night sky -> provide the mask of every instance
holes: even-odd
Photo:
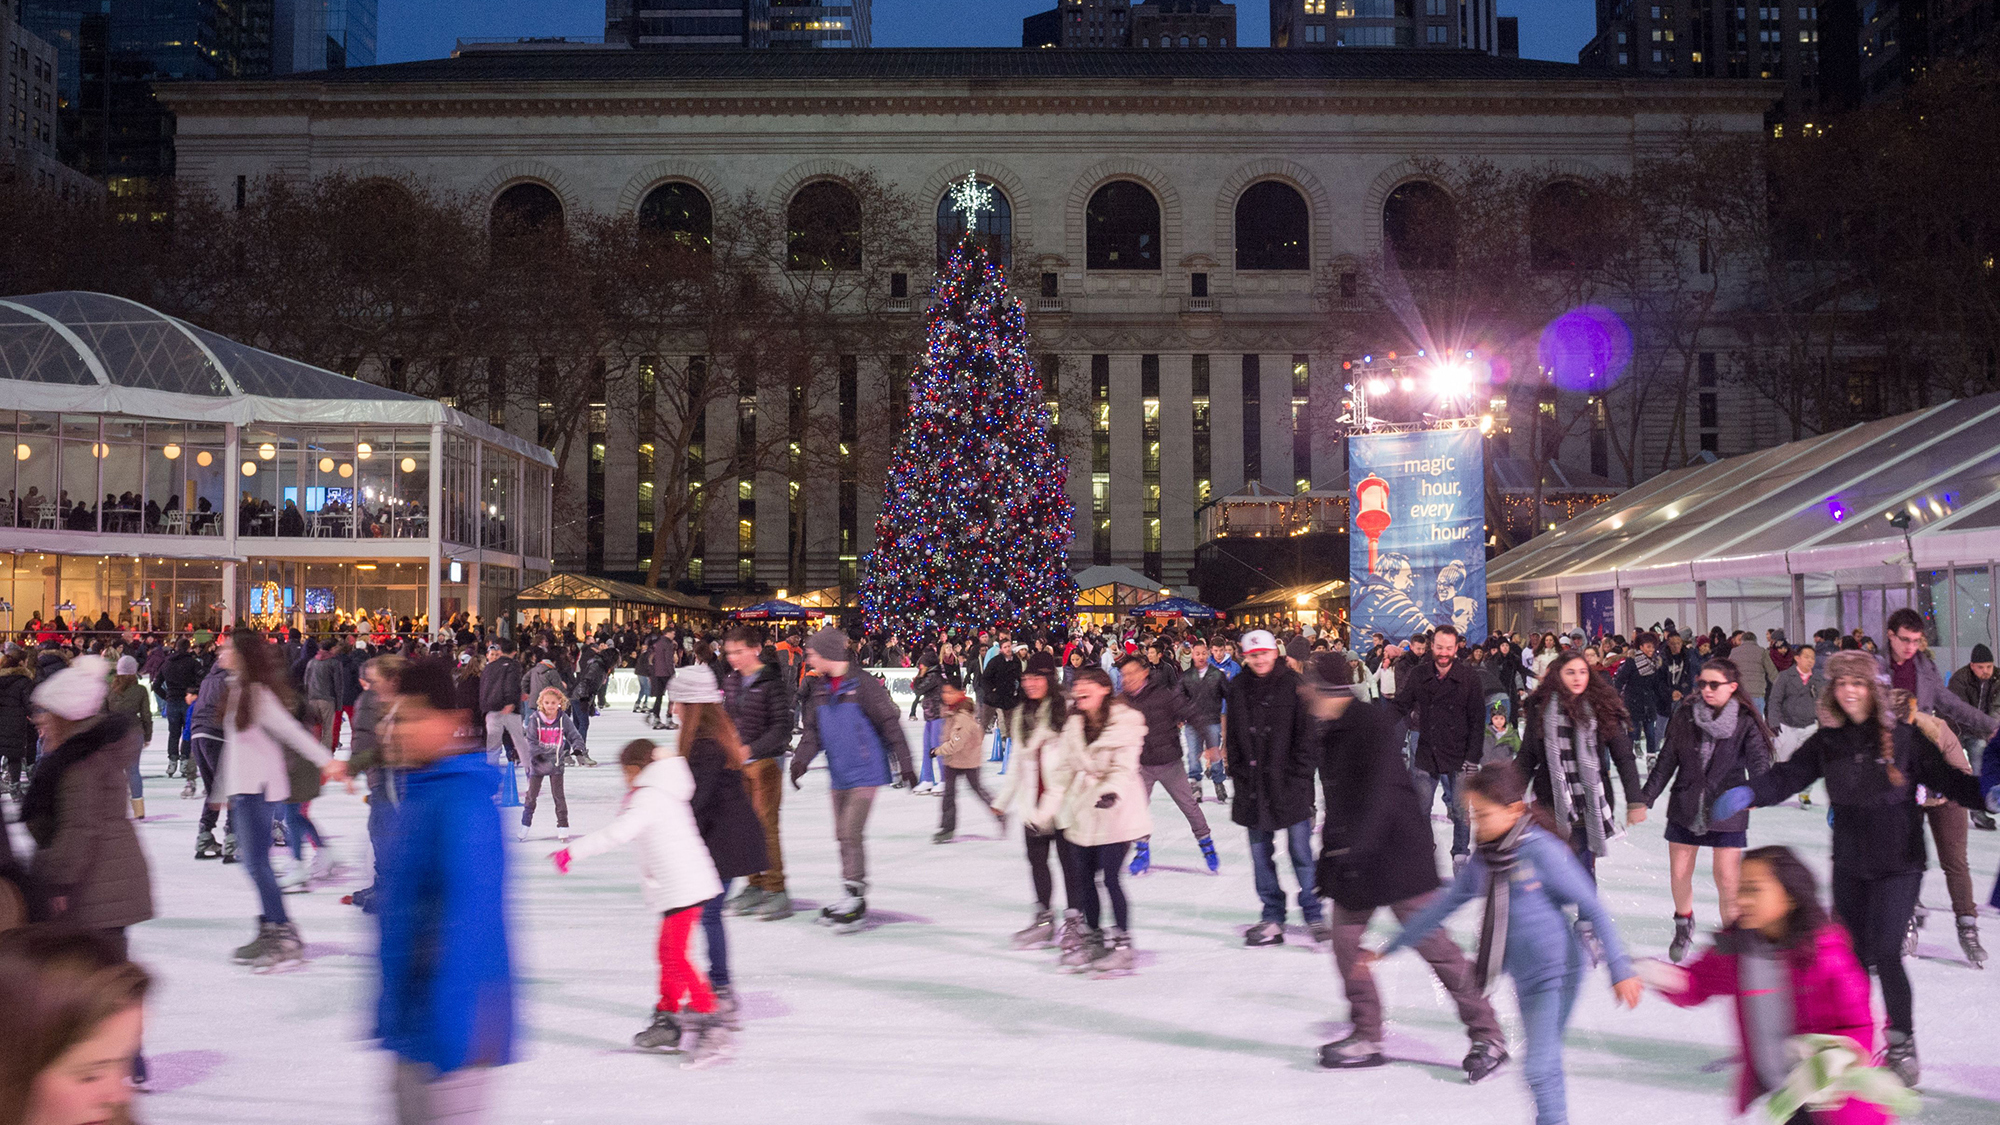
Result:
[[[395,62],[447,56],[458,37],[504,37],[554,35],[595,36],[603,34],[603,0],[379,0],[379,62]],[[873,0],[873,29],[875,46],[1019,46],[1021,17],[1053,6],[1053,0]],[[1520,16],[1523,56],[1574,63],[1577,52],[1595,30],[1591,0],[1501,0],[1501,13]],[[1268,3],[1264,0],[1237,0],[1240,40],[1258,47],[1268,43]]]

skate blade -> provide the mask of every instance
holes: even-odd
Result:
[[[681,1064],[681,1070],[703,1070],[726,1064],[730,1059],[730,1054],[726,1051],[699,1057],[691,1056],[683,1060]]]
[[[1132,969],[1118,969],[1114,970],[1087,970],[1091,980],[1104,980],[1124,978],[1136,975],[1136,971]]]
[[[287,973],[303,969],[309,962],[303,959],[293,959],[266,966],[251,965],[251,970],[254,975],[275,975]]]

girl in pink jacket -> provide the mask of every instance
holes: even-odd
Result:
[[[1689,1008],[1721,994],[1734,997],[1744,1065],[1736,1089],[1739,1113],[1762,1095],[1778,1092],[1773,1102],[1788,1098],[1786,1087],[1820,1093],[1786,1121],[1803,1125],[1877,1125],[1897,1118],[1882,1102],[1898,1102],[1906,1092],[1890,1073],[1867,1066],[1877,1050],[1868,978],[1853,953],[1845,930],[1831,920],[1819,902],[1815,877],[1788,847],[1760,847],[1744,854],[1734,924],[1717,934],[1716,944],[1679,969],[1660,961],[1643,964],[1639,974],[1674,1004]],[[1794,1046],[1799,1036],[1840,1036],[1852,1041],[1859,1062],[1843,1070],[1801,1060]]]

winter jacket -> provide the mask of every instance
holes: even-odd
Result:
[[[2000,672],[1981,681],[1973,672],[1969,664],[1955,671],[1947,685],[1947,691],[1976,711],[2000,720]],[[1967,727],[1961,727],[1954,724],[1961,739],[1983,737]]]
[[[2000,718],[1981,712],[1947,689],[1944,680],[1927,652],[1920,651],[1914,655],[1916,689],[1914,693],[1919,710],[1934,714],[1978,737],[1992,738],[2000,726]],[[1883,653],[1877,657],[1879,673],[1884,677],[1893,680],[1893,668],[1889,654]]]
[[[685,757],[695,784],[691,805],[697,828],[721,881],[757,874],[771,867],[763,827],[748,796],[741,771],[728,766],[725,748],[710,738],[700,738],[686,748]]]
[[[881,681],[851,665],[848,674],[835,681],[825,676],[812,677],[804,711],[803,732],[795,750],[791,772],[796,781],[823,749],[826,754],[832,787],[836,790],[889,785],[893,774],[913,783],[915,775],[902,727],[900,710]]]
[[[1185,712],[1186,722],[1210,725],[1220,724],[1225,691],[1231,681],[1213,662],[1199,672],[1190,668],[1180,677],[1178,687],[1187,701]]]
[[[382,694],[373,690],[364,690],[356,700],[351,729],[351,748],[348,763],[349,772],[357,776],[367,771],[386,766],[383,753],[380,727],[388,708]]]
[[[1486,724],[1485,698],[1476,674],[1462,661],[1454,661],[1445,675],[1439,676],[1435,661],[1427,659],[1408,670],[1397,669],[1396,705],[1419,736],[1414,765],[1417,770],[1435,775],[1460,771],[1468,761],[1476,762],[1482,748],[1482,729]]]
[[[219,742],[224,736],[222,709],[227,697],[229,676],[219,662],[210,669],[201,682],[195,703],[191,706],[191,726],[195,735],[211,737]]]
[[[340,682],[344,673],[338,658],[329,650],[324,650],[306,666],[304,679],[306,698],[311,701],[332,703],[338,708],[340,693]]]
[[[522,675],[518,662],[511,656],[502,656],[486,662],[480,674],[478,708],[481,715],[498,712],[513,706],[517,712],[521,710],[520,688]]]
[[[984,700],[990,707],[1006,710],[1018,705],[1021,699],[1021,687],[1022,663],[1019,656],[1002,656],[996,655],[986,663],[980,674],[981,683],[985,690]]]
[[[1768,648],[1753,644],[1745,644],[1733,648],[1729,658],[1737,667],[1739,675],[1739,693],[1746,699],[1765,698],[1779,671]]]
[[[507,863],[499,812],[492,799],[500,780],[481,749],[473,748],[404,775],[404,798],[377,866],[381,985],[375,1033],[402,1060],[427,1064],[444,1074],[472,1066],[497,1066],[513,1061],[515,1009],[506,899]]]
[[[1530,824],[1523,833],[1513,872],[1503,966],[1522,992],[1559,982],[1573,969],[1580,975],[1588,962],[1564,906],[1576,905],[1578,917],[1590,921],[1614,983],[1633,976],[1632,964],[1591,879],[1562,840]],[[1406,922],[1403,930],[1382,950],[1382,956],[1418,943],[1465,903],[1483,897],[1491,877],[1483,851],[1476,848],[1449,888]]]
[[[542,692],[551,687],[568,697],[567,685],[561,673],[551,661],[543,658],[526,672],[522,711],[532,711],[538,706]]]
[[[1137,710],[1114,700],[1110,704],[1106,723],[1094,741],[1086,739],[1082,714],[1071,714],[1057,744],[1045,750],[1042,757],[1046,796],[1036,818],[1053,824],[1073,846],[1087,847],[1138,840],[1151,834],[1152,824],[1138,770],[1146,733],[1145,720]]]
[[[1705,772],[1700,761],[1702,733],[1695,722],[1693,707],[1707,705],[1694,700],[1684,700],[1669,719],[1663,751],[1658,756],[1638,800],[1650,807],[1672,782],[1667,814],[1668,821],[1691,832],[1717,798],[1728,789],[1748,784],[1772,768],[1773,754],[1770,739],[1757,721],[1748,699],[1732,699],[1738,710],[1736,725],[1730,738],[1715,743]],[[1747,811],[1724,820],[1708,820],[1706,832],[1747,832],[1750,817]]]
[[[942,732],[936,752],[944,766],[955,769],[979,769],[982,759],[982,728],[970,707],[962,704],[946,713]]]
[[[328,750],[287,711],[269,689],[260,684],[252,684],[252,721],[248,729],[237,729],[237,694],[245,689],[240,681],[233,680],[223,708],[224,744],[219,773],[219,789],[222,797],[261,793],[268,802],[281,803],[293,798],[283,749],[288,748],[315,766],[324,767],[332,758]]]
[[[1678,653],[1673,653],[1669,647],[1662,647],[1657,658],[1661,667],[1663,707],[1670,708],[1678,704],[1679,700],[1673,697],[1677,691],[1684,699],[1694,696],[1693,681],[1701,663],[1691,650],[1685,647]]]
[[[1318,893],[1346,909],[1367,910],[1428,893],[1440,887],[1431,826],[1420,805],[1403,756],[1404,743],[1393,704],[1357,701],[1350,703],[1339,717],[1323,725],[1314,741],[1327,809],[1316,879]]]
[[[649,677],[656,682],[656,690],[672,677],[679,653],[679,649],[670,636],[661,636],[654,641],[647,654]]]
[[[336,702],[343,711],[354,706],[363,690],[360,681],[360,670],[369,658],[369,654],[358,647],[351,647],[336,658],[338,669],[338,696]]]
[[[197,691],[204,672],[201,662],[192,652],[174,652],[164,661],[160,678],[165,687],[165,698],[184,703],[186,695]]]
[[[1312,818],[1315,806],[1313,786],[1319,755],[1312,715],[1299,697],[1304,680],[1281,661],[1264,677],[1246,669],[1228,682],[1226,698],[1230,719],[1224,738],[1227,775],[1235,784],[1231,813],[1234,824],[1268,831],[1281,830]]]
[[[1876,1047],[1869,978],[1856,959],[1845,928],[1831,922],[1798,948],[1779,952],[1789,972],[1792,1004],[1791,1035],[1824,1034],[1848,1037],[1859,1047],[1862,1058],[1872,1058]],[[1677,1006],[1692,1007],[1718,995],[1734,998],[1742,1060],[1751,1058],[1739,971],[1741,936],[1734,930],[1718,933],[1716,943],[1683,968],[1687,978],[1684,990],[1662,990],[1662,995]],[[1850,1099],[1836,1109],[1812,1111],[1814,1125],[1874,1125],[1894,1119],[1875,1104]],[[1761,1094],[1756,1077],[1747,1061],[1739,1070],[1736,1096],[1739,1113]]]
[[[666,913],[705,902],[723,892],[716,867],[702,838],[691,805],[695,792],[695,780],[688,762],[677,755],[656,758],[640,774],[610,825],[573,841],[568,849],[573,860],[584,860],[626,844],[634,844],[646,907],[654,913]]]
[[[920,705],[922,719],[928,723],[943,717],[942,690],[946,682],[944,675],[937,667],[931,667],[918,674],[911,682],[911,690],[916,702],[913,711]]]
[[[1187,718],[1189,701],[1178,689],[1149,672],[1143,687],[1137,694],[1121,693],[1118,699],[1139,712],[1145,721],[1146,734],[1140,763],[1146,766],[1163,765],[1183,761],[1183,747],[1179,736],[1180,724]]]
[[[781,680],[780,670],[767,662],[748,676],[733,671],[723,680],[724,706],[752,760],[780,759],[790,747],[792,724],[792,696]]]
[[[135,681],[131,686],[121,691],[114,691],[108,694],[105,706],[106,713],[130,716],[138,726],[142,748],[151,742],[153,734],[153,713],[151,692]]]
[[[149,869],[130,817],[128,772],[143,748],[136,725],[127,715],[109,713],[77,731],[42,760],[23,805],[23,819],[37,846],[29,871],[47,894],[69,899],[58,921],[82,929],[114,929],[143,922],[154,916]]]
[[[538,708],[529,708],[523,719],[523,728],[527,745],[524,753],[525,767],[528,777],[547,776],[562,772],[564,755],[584,751],[585,741],[572,720],[567,709],[559,709],[555,723],[548,724]],[[548,725],[560,731],[560,742],[553,748],[547,747],[541,740],[541,732]]]
[[[30,718],[30,697],[35,686],[33,675],[25,665],[0,670],[0,759],[32,760],[35,756],[38,734]]]
[[[1951,767],[1961,772],[1969,774],[1973,772],[1966,750],[1951,726],[1934,715],[1919,712],[1914,716],[1913,724],[1921,735],[1935,745]],[[1925,807],[1937,807],[1948,803],[1948,798],[1934,793],[1927,793],[1923,803]]]
[[[1599,758],[1600,788],[1610,808],[1618,809],[1611,782],[1614,769],[1628,805],[1644,803],[1630,736],[1623,723],[1606,723],[1600,718],[1596,731]],[[1547,756],[1551,748],[1547,746],[1541,704],[1528,709],[1516,761],[1538,802],[1551,809],[1555,807]]]
[[[1013,722],[1008,732],[1013,744],[1007,775],[995,804],[1009,815],[1020,817],[1030,830],[1043,834],[1054,832],[1053,811],[1045,818],[1043,805],[1047,795],[1049,759],[1058,752],[1062,731],[1049,723],[1053,706],[1052,699],[1025,702],[1013,713]]]
[[[1828,686],[1820,667],[1817,663],[1809,681],[1802,679],[1796,668],[1783,671],[1771,683],[1766,705],[1766,717],[1771,725],[1798,728],[1810,727],[1815,723],[1818,701]]]
[[[1671,711],[1671,702],[1665,686],[1665,676],[1654,657],[1655,670],[1648,674],[1639,674],[1637,661],[1629,659],[1622,662],[1614,675],[1613,680],[1630,715],[1635,722],[1644,723],[1649,722],[1658,715]]]

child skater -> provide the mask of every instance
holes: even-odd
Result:
[[[945,844],[954,841],[957,823],[957,790],[961,780],[968,785],[984,807],[991,810],[997,805],[981,782],[980,729],[973,704],[959,688],[947,683],[942,688],[944,727],[936,752],[943,776],[943,795],[939,831],[932,836],[933,844]],[[995,814],[1004,832],[1004,818],[996,810]]]
[[[1574,904],[1603,947],[1618,1002],[1636,1007],[1643,990],[1593,883],[1540,805],[1526,805],[1526,782],[1520,770],[1509,761],[1485,765],[1464,784],[1469,817],[1478,846],[1447,892],[1413,917],[1380,954],[1362,953],[1363,964],[1420,941],[1475,895],[1484,895],[1485,910],[1474,967],[1475,981],[1489,989],[1503,970],[1513,977],[1527,1039],[1524,1069],[1536,1106],[1535,1125],[1565,1125],[1568,1119],[1562,1056],[1564,1032],[1585,973],[1585,952],[1561,907]]]
[[[693,927],[699,921],[703,904],[721,894],[721,883],[697,827],[691,805],[696,783],[686,760],[644,739],[631,742],[621,751],[620,762],[629,788],[619,814],[609,826],[584,836],[550,856],[558,871],[566,874],[573,861],[602,854],[627,843],[636,843],[644,897],[648,908],[662,916],[658,944],[660,995],[651,1025],[634,1036],[635,1047],[677,1049],[684,1025],[696,1034],[683,1067],[698,1068],[720,1060],[728,1042],[728,1030],[715,1014],[716,999],[707,979],[688,961],[688,946]]]
[[[555,807],[559,840],[569,840],[568,810],[564,790],[564,770],[566,761],[573,752],[585,761],[584,740],[569,714],[566,698],[560,688],[546,687],[538,694],[536,709],[525,717],[523,724],[527,746],[524,756],[529,783],[522,805],[519,840],[527,840],[543,783],[547,780]]]
[[[1754,849],[1745,854],[1736,890],[1735,923],[1717,933],[1716,943],[1683,969],[1657,961],[1642,962],[1639,973],[1676,1006],[1691,1007],[1719,994],[1734,997],[1743,1063],[1736,1090],[1739,1113],[1760,1096],[1773,1094],[1770,1118],[1802,1125],[1875,1125],[1896,1119],[1885,1106],[1908,1096],[1889,1072],[1866,1066],[1839,1069],[1794,1058],[1794,1036],[1840,1037],[1813,1052],[1824,1065],[1846,1051],[1850,1061],[1872,1059],[1875,1045],[1869,978],[1854,955],[1846,931],[1830,919],[1818,900],[1815,876],[1789,848],[1772,846]]]

